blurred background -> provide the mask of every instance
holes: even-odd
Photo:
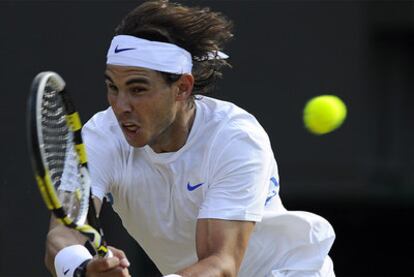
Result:
[[[414,209],[414,79],[414,1],[228,1],[180,1],[185,4],[207,6],[224,13],[235,22],[235,38],[224,51],[230,55],[233,68],[225,71],[224,78],[218,84],[216,97],[234,102],[255,115],[269,133],[279,166],[281,181],[281,196],[288,209],[315,212],[328,219],[336,229],[337,239],[330,254],[334,260],[337,276],[414,276],[412,264],[414,243],[412,222]],[[70,1],[2,1],[0,5],[0,74],[3,98],[0,102],[1,129],[0,159],[0,244],[3,250],[0,256],[0,276],[49,276],[43,265],[44,242],[48,227],[49,215],[40,197],[33,176],[26,145],[26,102],[32,78],[41,70],[55,70],[66,79],[84,122],[107,105],[103,77],[106,52],[112,37],[112,32],[123,16],[142,1]],[[341,128],[325,136],[314,136],[303,128],[302,113],[305,102],[311,97],[327,93],[338,95],[347,104],[349,116]],[[101,215],[108,241],[127,252],[133,276],[159,276],[156,269],[136,243],[126,233],[119,219],[108,204]]]

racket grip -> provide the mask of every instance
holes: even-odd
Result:
[[[84,244],[84,245],[88,250],[92,256],[94,256],[98,253],[97,252],[92,243],[92,241],[91,243],[88,239]]]
[[[88,250],[92,256],[94,256],[98,254],[91,241],[87,240],[84,245]],[[114,256],[112,252],[109,248],[106,249],[108,250],[104,257],[107,258],[112,257]]]

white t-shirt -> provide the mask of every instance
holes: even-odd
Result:
[[[253,221],[257,222],[240,269],[239,277],[266,276],[272,269],[309,270],[319,269],[334,240],[334,231],[326,220],[312,213],[286,211],[279,198],[279,179],[277,166],[267,134],[254,117],[234,104],[207,97],[196,100],[196,113],[194,122],[186,143],[178,152],[164,153],[156,153],[148,146],[137,148],[131,147],[125,139],[111,108],[98,113],[86,123],[83,132],[87,150],[94,194],[101,199],[108,193],[112,194],[114,202],[113,207],[120,217],[125,228],[141,246],[163,274],[173,273],[197,262],[195,239],[196,222],[198,218],[212,218]]]

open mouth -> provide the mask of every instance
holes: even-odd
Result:
[[[128,123],[126,124],[122,124],[122,127],[128,131],[129,132],[134,132],[138,130],[140,128],[137,125]]]
[[[122,123],[120,124],[123,131],[129,138],[133,138],[139,132],[140,128],[139,126],[133,123]]]

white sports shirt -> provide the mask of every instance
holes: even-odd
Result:
[[[198,218],[211,218],[253,221],[257,222],[238,275],[242,277],[267,276],[273,269],[284,270],[316,270],[320,268],[334,240],[334,231],[326,220],[312,213],[287,211],[283,206],[279,197],[279,180],[277,166],[267,134],[254,117],[234,104],[207,97],[196,100],[196,116],[186,144],[177,152],[155,154],[149,146],[138,148],[131,147],[125,139],[111,108],[98,113],[85,124],[83,134],[87,149],[94,194],[101,199],[108,193],[112,194],[114,202],[113,207],[120,217],[125,228],[141,246],[163,274],[173,273],[197,262],[195,239],[196,222]]]

